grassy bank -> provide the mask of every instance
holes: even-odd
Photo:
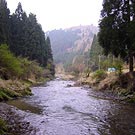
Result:
[[[105,94],[114,98],[115,99],[117,99],[128,102],[135,103],[135,72],[131,73],[124,73],[120,75],[116,73],[112,73],[108,74],[106,72],[102,71],[97,71],[93,73],[91,73],[89,77],[84,77],[84,76],[79,79],[78,84],[86,84],[90,86],[91,88],[95,90],[104,92]]]
[[[15,99],[21,97],[28,96],[32,95],[32,91],[31,91],[30,87],[43,84],[44,83],[48,81],[54,77],[48,72],[48,74],[43,74],[47,76],[46,78],[44,77],[43,79],[43,76],[38,78],[35,78],[35,76],[33,73],[30,78],[24,79],[17,79],[13,80],[9,79],[9,80],[0,79],[0,101],[5,101]],[[31,132],[31,130],[34,130],[30,127],[29,123],[25,122],[19,121],[20,119],[18,115],[18,117],[14,116],[14,111],[12,114],[9,110],[10,117],[6,117],[7,116],[7,112],[5,111],[9,108],[7,106],[7,109],[1,113],[1,115],[5,114],[5,118],[3,117],[4,116],[0,117],[0,135],[7,135],[9,133],[13,133],[10,135],[19,134],[21,133],[19,132],[23,132],[20,134]],[[16,119],[16,121],[17,123],[14,122],[12,123],[13,120],[11,119]],[[14,128],[11,129],[11,126],[12,128],[14,124]],[[3,110],[2,108],[1,110]],[[27,127],[28,125],[28,129]]]
[[[32,61],[27,58],[19,57],[17,57],[10,51],[8,46],[4,44],[0,45],[0,101],[12,99],[17,97],[21,97],[26,95],[30,95],[32,94],[30,88],[30,86],[42,83],[46,81],[46,78],[52,78],[53,76],[52,67],[50,63],[48,63],[46,67],[41,66],[38,62],[34,60]]]
[[[0,101],[3,101],[13,99],[19,97],[25,96],[26,95],[30,95],[32,94],[30,88],[29,89],[30,85],[29,83],[25,83],[24,81],[20,81],[4,80],[0,80]]]
[[[33,86],[40,85],[50,80],[51,79],[53,78],[51,77],[49,78],[43,78],[39,80],[40,81],[30,79],[26,80],[4,80],[0,79],[0,101],[5,101],[17,98],[20,97],[33,95],[32,94],[30,87]]]

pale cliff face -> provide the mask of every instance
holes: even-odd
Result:
[[[76,58],[80,58],[79,63],[84,63],[84,60],[83,55],[85,55],[85,53],[89,53],[89,48],[90,50],[93,39],[95,33],[96,35],[98,31],[98,28],[92,25],[88,25],[90,26],[80,26],[69,28],[64,30],[60,29],[61,30],[55,30],[48,32],[49,34],[50,40],[51,38],[51,43],[54,57],[54,61],[57,63],[70,64],[76,63]]]

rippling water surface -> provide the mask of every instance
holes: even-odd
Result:
[[[91,89],[80,87],[66,87],[75,84],[71,81],[65,81],[57,79],[47,83],[47,86],[35,87],[31,88],[34,95],[29,98],[22,99],[17,101],[13,101],[9,104],[16,106],[21,109],[28,113],[26,113],[25,119],[38,129],[36,135],[135,135],[135,105],[130,105],[122,104],[109,100],[102,99],[95,96],[90,96],[92,91]]]

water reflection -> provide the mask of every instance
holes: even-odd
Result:
[[[17,107],[18,109],[32,113],[38,114],[42,114],[42,109],[38,106],[32,105],[28,103],[23,99],[19,99],[15,100],[12,100],[7,102],[7,104]]]

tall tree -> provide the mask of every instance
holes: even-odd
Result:
[[[27,57],[30,60],[36,60],[41,66],[46,67],[49,61],[51,61],[50,64],[51,65],[53,64],[53,60],[52,56],[50,40],[49,38],[46,39],[44,32],[42,29],[42,26],[37,22],[36,15],[30,13],[28,17],[27,15],[23,10],[21,3],[18,4],[17,8],[13,14],[11,16],[9,10],[7,7],[7,4],[5,0],[0,0],[0,44],[5,43],[9,45],[11,51],[17,56]]]
[[[28,24],[29,28],[27,30],[28,34],[29,33],[27,37],[27,45],[28,43],[27,49],[28,47],[27,56],[31,59],[36,59],[42,66],[46,66],[47,62],[47,51],[46,53],[47,48],[46,44],[45,37],[44,33],[40,24],[37,23],[37,20],[35,15],[34,14],[30,14],[28,18],[29,20]]]
[[[48,49],[47,54],[48,59],[53,60],[52,52],[50,39],[48,36],[46,39],[47,49],[48,47],[47,51]]]
[[[9,21],[10,15],[10,11],[7,7],[7,2],[4,0],[0,0],[0,44],[5,43],[9,44],[10,40],[9,42],[10,38],[9,39],[10,36],[10,28]]]
[[[103,53],[103,51],[101,50],[103,50],[101,46],[99,44],[98,40],[98,36],[96,35],[94,35],[93,41],[91,46],[90,53],[90,61],[89,59],[91,69],[94,70],[98,68],[100,63],[99,62],[100,57]]]
[[[10,48],[12,51],[13,52],[14,52],[16,56],[21,55],[22,55],[24,42],[23,37],[23,33],[24,35],[23,30],[23,15],[26,14],[23,10],[21,4],[22,3],[18,3],[17,9],[16,10],[14,14],[12,15],[10,21],[11,19],[10,23],[11,21],[11,38],[12,44],[11,42]]]
[[[22,20],[23,15],[24,11],[23,11],[21,3],[19,1],[16,11],[15,9],[15,13],[18,19],[21,20]]]
[[[103,3],[103,9],[101,12],[102,19],[101,20],[99,24],[100,28],[99,37],[99,41],[100,45],[104,48],[105,54],[111,53],[115,55],[116,56],[120,55],[123,59],[124,58],[128,56],[129,60],[129,69],[131,73],[133,70],[133,56],[135,52],[135,1],[133,0],[104,0]]]
[[[56,74],[55,73],[55,67],[53,63],[53,58],[51,46],[50,38],[48,36],[46,39],[47,51],[47,55],[48,61],[47,59],[47,64],[50,70],[52,75]]]

